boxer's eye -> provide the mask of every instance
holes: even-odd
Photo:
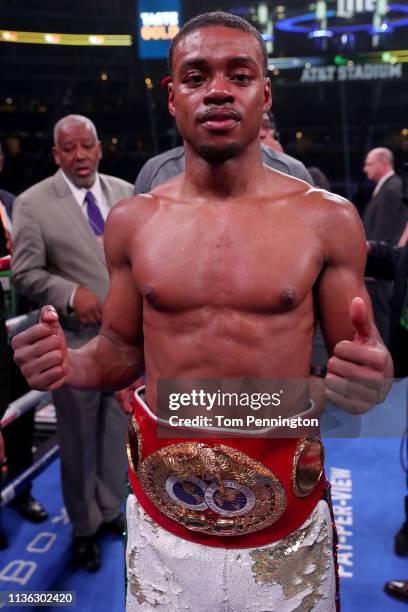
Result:
[[[234,81],[245,84],[251,81],[252,79],[250,74],[246,73],[239,72],[232,75],[231,79]]]
[[[205,80],[203,75],[199,73],[193,73],[187,75],[184,78],[182,82],[189,85],[196,85],[201,84]]]

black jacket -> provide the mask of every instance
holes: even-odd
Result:
[[[400,324],[400,320],[406,289],[407,291],[408,267],[408,241],[404,247],[397,247],[381,242],[370,242],[371,246],[371,252],[368,257],[366,272],[366,276],[374,276],[394,281],[394,288],[391,300],[390,333],[390,349],[394,364],[396,378],[402,378],[408,376],[408,331]]]
[[[401,179],[398,175],[394,174],[386,180],[377,194],[372,196],[367,206],[363,219],[364,229],[368,240],[379,241],[384,241],[391,244],[397,244],[407,222],[407,208],[402,198],[402,183]]]

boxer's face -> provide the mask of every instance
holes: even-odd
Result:
[[[52,148],[55,162],[78,188],[89,188],[93,185],[100,160],[102,156],[101,145],[92,129],[84,123],[80,122],[73,122],[65,125],[58,130],[56,145]]]
[[[169,111],[176,119],[178,128],[183,138],[208,162],[217,164],[237,155],[250,143],[258,139],[263,112],[271,106],[270,81],[264,77],[262,52],[258,41],[249,33],[238,29],[221,26],[210,26],[192,32],[181,39],[174,50],[173,61],[173,82],[169,86]]]

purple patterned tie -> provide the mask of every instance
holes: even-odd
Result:
[[[91,191],[87,191],[85,198],[85,202],[87,203],[87,210],[88,220],[90,225],[96,236],[100,236],[103,235],[105,222],[98,206],[95,198]]]

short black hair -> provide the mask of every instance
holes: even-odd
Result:
[[[207,27],[214,26],[220,26],[239,29],[252,35],[259,43],[263,57],[263,61],[264,75],[267,76],[268,64],[268,57],[265,42],[258,30],[247,21],[240,17],[232,14],[221,11],[209,12],[197,16],[188,21],[184,25],[173,39],[169,48],[168,55],[168,67],[171,75],[173,72],[173,57],[175,48],[180,41],[193,31]]]

